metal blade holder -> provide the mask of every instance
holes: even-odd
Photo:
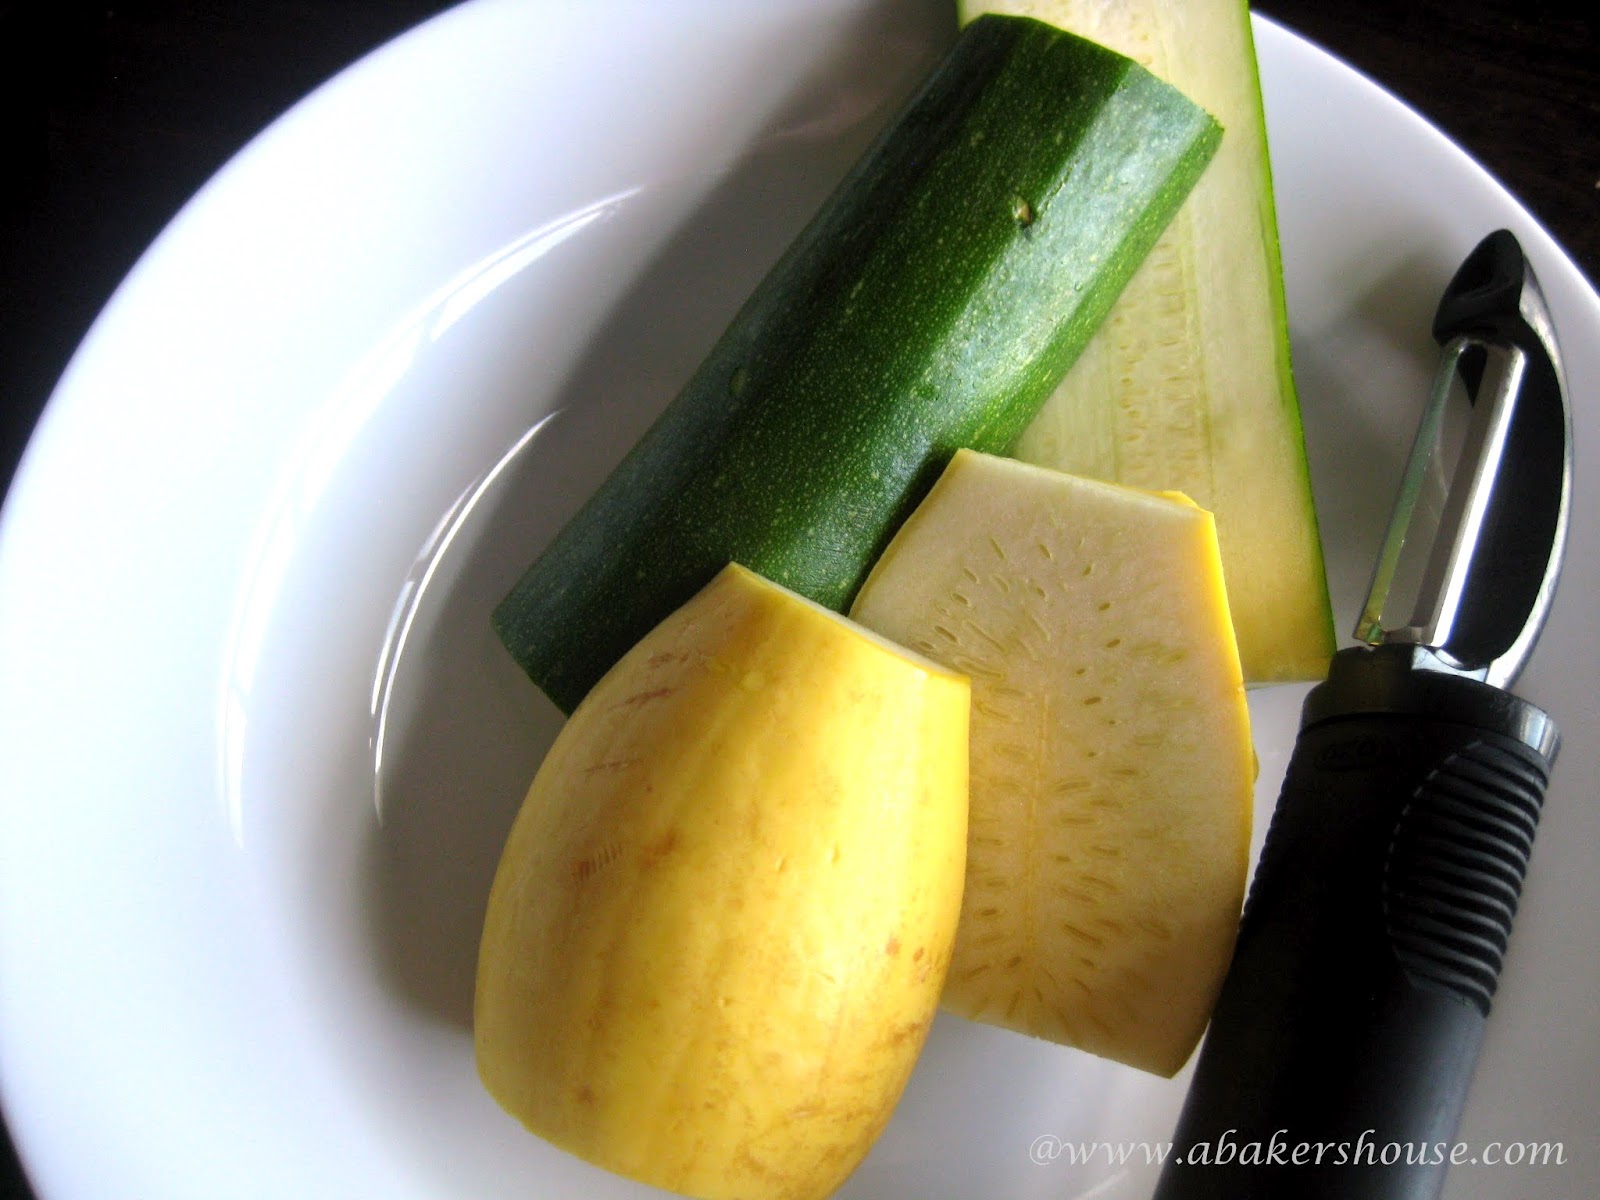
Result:
[[[1505,691],[1527,660],[1549,609],[1561,563],[1570,502],[1570,421],[1551,322],[1531,269],[1513,235],[1502,230],[1484,239],[1457,271],[1440,304],[1432,331],[1444,350],[1355,635],[1362,644],[1336,653],[1327,681],[1312,690],[1242,920],[1240,933],[1156,1199],[1434,1200],[1452,1163],[1471,1156],[1454,1142],[1520,896],[1559,736],[1548,714]],[[1407,539],[1413,539],[1458,377],[1473,404],[1407,618],[1386,624]]]

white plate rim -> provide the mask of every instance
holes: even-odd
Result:
[[[0,627],[9,649],[22,646],[22,621],[29,625],[28,637],[70,645],[70,631],[38,631],[38,589],[42,547],[41,523],[79,528],[94,521],[95,496],[75,480],[84,430],[105,421],[124,429],[122,417],[105,410],[117,397],[88,389],[83,381],[122,351],[120,334],[138,320],[146,281],[201,222],[218,219],[216,204],[243,170],[338,104],[355,104],[374,63],[407,54],[423,57],[431,39],[465,37],[469,25],[493,3],[463,5],[356,64],[284,117],[233,161],[176,217],[107,305],[55,391],[0,514]],[[0,894],[0,1088],[21,1152],[47,1195],[54,1195],[51,1180],[67,1176],[66,1156],[84,1154],[84,1141],[70,1148],[57,1132],[75,1107],[40,1077],[38,1039],[64,1036],[37,1024],[45,1011],[27,997],[30,964],[42,951],[29,902],[38,898],[16,885],[17,878],[39,883],[20,855],[66,851],[63,827],[41,831],[29,823],[23,789],[10,785],[45,778],[51,769],[21,737],[0,733],[4,759],[7,868]],[[1600,329],[1600,302],[1575,265],[1522,207],[1490,179],[1481,183],[1527,243],[1566,323]],[[1257,17],[1258,35],[1269,80],[1282,60],[1358,81],[1342,84],[1378,92],[1392,117],[1476,174],[1483,174],[1460,150],[1407,106],[1288,31]],[[144,1175],[152,1187],[173,1164],[150,1160],[114,1126],[81,1126],[73,1133],[106,1155],[106,1162]],[[23,672],[0,682],[0,714],[13,716],[28,711],[27,689],[38,680]],[[1564,588],[1579,592],[1594,577],[1591,563],[1576,563]],[[195,1156],[196,1170],[214,1169],[227,1157],[227,1148],[213,1148]],[[1571,642],[1582,617],[1567,603],[1559,633]],[[1559,692],[1563,686],[1551,669],[1538,676],[1535,684]],[[106,718],[93,702],[80,707],[84,721]],[[1268,90],[1269,113],[1276,124],[1275,92]],[[1580,1057],[1585,1064],[1596,1060],[1592,1045]],[[1582,659],[1593,662],[1592,634]]]

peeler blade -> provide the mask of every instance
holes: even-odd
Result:
[[[1444,351],[1417,433],[1354,636],[1367,644],[1408,643],[1429,651],[1423,660],[1429,668],[1464,675],[1509,688],[1528,659],[1547,615],[1564,554],[1572,487],[1571,418],[1555,331],[1535,275],[1514,235],[1503,229],[1487,236],[1464,261],[1441,298],[1432,332]],[[1472,408],[1416,589],[1403,620],[1392,621],[1399,564],[1408,544],[1425,534],[1419,528],[1424,483],[1441,455],[1442,435],[1452,397],[1464,391]]]

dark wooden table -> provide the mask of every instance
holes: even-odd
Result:
[[[316,85],[367,51],[450,4],[439,0],[66,0],[0,0],[0,373],[0,479],[7,482],[36,418],[75,346],[120,279],[187,198],[247,140]],[[1600,54],[1593,17],[1572,15],[1575,5],[1522,0],[1262,0],[1257,10],[1299,31],[1383,83],[1463,145],[1522,200],[1566,248],[1591,281],[1600,280]],[[22,1200],[30,1194],[8,1145],[0,1140],[0,1198]]]

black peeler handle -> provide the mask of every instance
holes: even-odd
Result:
[[[1456,1151],[1455,1138],[1516,908],[1558,738],[1546,713],[1494,686],[1417,666],[1411,646],[1386,645],[1338,653],[1328,679],[1308,696],[1294,753],[1246,906],[1239,940],[1156,1196],[1157,1200],[1433,1200]]]

